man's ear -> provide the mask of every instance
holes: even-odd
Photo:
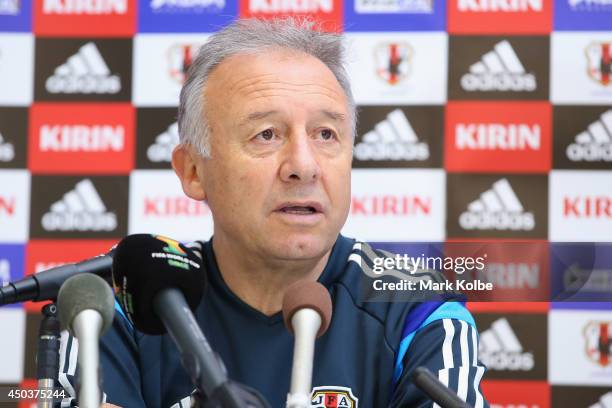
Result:
[[[200,159],[199,155],[191,145],[185,144],[179,144],[174,148],[172,155],[172,167],[179,178],[181,182],[184,193],[189,197],[198,201],[202,201],[206,199],[206,195],[200,179],[198,176],[198,164]]]

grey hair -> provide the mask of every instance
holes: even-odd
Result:
[[[345,49],[341,35],[322,31],[313,21],[307,19],[284,18],[271,20],[251,19],[237,20],[211,36],[208,42],[201,47],[197,56],[189,68],[187,74],[187,79],[181,91],[178,112],[178,121],[180,140],[181,144],[191,144],[204,157],[210,157],[210,129],[207,123],[204,91],[209,75],[224,59],[237,54],[252,53],[279,48],[306,53],[322,61],[334,75],[347,97],[353,138],[356,130],[357,113],[348,77],[344,67]]]

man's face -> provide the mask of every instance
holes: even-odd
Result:
[[[352,135],[346,96],[332,72],[320,60],[305,54],[286,51],[269,51],[254,55],[241,54],[231,57],[221,63],[210,75],[205,92],[208,122],[210,126],[211,159],[202,159],[198,174],[204,193],[213,213],[216,238],[229,240],[245,251],[244,255],[257,254],[267,259],[286,260],[313,259],[321,257],[330,249],[347,217],[350,201],[350,182],[352,151]]]

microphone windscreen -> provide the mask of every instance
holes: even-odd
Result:
[[[321,316],[321,325],[316,337],[319,337],[324,334],[330,325],[332,312],[332,305],[331,298],[328,291],[321,283],[314,281],[299,281],[292,284],[287,290],[284,295],[282,308],[285,325],[290,332],[294,333],[291,321],[292,317],[298,310],[306,308],[315,310]]]
[[[102,326],[100,334],[104,333],[109,329],[112,324],[114,316],[114,297],[113,292],[107,282],[102,278],[96,275],[88,273],[82,273],[74,276],[66,280],[60,288],[57,298],[57,306],[59,317],[62,327],[67,329],[74,335],[72,327],[73,320],[81,311],[89,309],[99,312],[102,318]]]
[[[136,328],[146,334],[156,335],[163,334],[166,330],[162,322],[154,311],[153,299],[162,289],[175,288],[182,292],[191,310],[195,309],[203,296],[206,279],[201,259],[192,251],[175,240],[161,236],[148,234],[134,234],[126,237],[117,245],[113,259],[113,285],[117,296],[128,318]]]

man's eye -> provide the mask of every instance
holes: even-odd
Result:
[[[334,133],[329,129],[323,129],[320,131],[321,137],[324,140],[330,140],[334,137]]]
[[[256,135],[264,140],[269,141],[273,139],[274,137],[274,133],[272,129],[267,129]]]

